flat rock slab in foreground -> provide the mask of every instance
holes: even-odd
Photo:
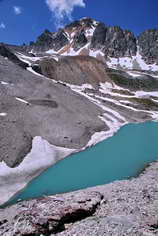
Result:
[[[0,210],[0,234],[4,236],[19,236],[23,235],[27,236],[31,235],[34,236],[40,234],[44,235],[73,236],[71,235],[80,236],[125,236],[150,236],[158,235],[158,218],[157,214],[158,210],[158,161],[149,166],[145,172],[136,179],[121,181],[117,181],[113,183],[65,194],[58,195],[22,202],[10,207]]]

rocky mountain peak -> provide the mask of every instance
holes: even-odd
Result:
[[[81,19],[73,22],[65,26],[65,29],[69,29],[81,27],[90,27],[95,26],[100,22],[96,22],[98,21],[92,19],[92,18],[85,17]]]
[[[136,37],[133,32],[129,30],[123,29],[119,26],[109,26],[103,23],[88,17],[83,18],[75,21],[65,26],[64,28],[60,29],[56,32],[51,32],[47,29],[37,38],[36,42],[31,42],[30,46],[23,46],[22,49],[25,53],[32,52],[37,55],[47,55],[68,56],[87,55],[95,57],[104,62],[110,67],[117,69],[119,68],[124,69],[136,69],[145,70],[158,71],[158,29],[153,29],[147,30]]]

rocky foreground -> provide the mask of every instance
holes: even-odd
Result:
[[[157,214],[158,208],[158,162],[155,162],[148,167],[138,178],[134,178],[130,180],[119,181],[109,184],[69,193],[46,197],[28,201],[21,202],[15,205],[0,210],[0,235],[7,236],[34,236],[38,235],[45,236],[49,235],[66,236],[91,236],[129,236],[150,236],[158,235],[158,218]]]

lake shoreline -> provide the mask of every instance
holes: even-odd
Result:
[[[134,177],[139,177],[140,172],[144,171],[144,167],[150,163],[154,161],[158,154],[155,141],[157,140],[157,133],[153,136],[158,124],[154,122],[146,122],[139,124],[129,124],[126,126],[122,127],[122,129],[110,138],[99,143],[97,145],[87,149],[82,152],[75,153],[67,158],[65,158],[43,172],[32,181],[21,191],[15,194],[6,204],[10,204],[15,203],[21,199],[23,200],[41,197],[47,195],[52,195],[69,192],[79,189],[84,189],[88,187],[100,185],[118,180],[125,179],[130,179]],[[136,151],[132,154],[130,153],[131,157],[126,158],[124,155],[125,166],[126,164],[126,169],[134,169],[130,171],[130,175],[127,170],[126,173],[122,173],[122,167],[118,166],[120,161],[122,162],[124,161],[118,158],[118,163],[113,164],[116,160],[116,153],[112,150],[118,150],[119,146],[120,158],[124,152],[124,145],[128,147],[128,142],[130,146],[133,141],[133,149]],[[98,157],[97,150],[101,153],[104,149],[110,156],[110,170],[111,172],[113,167],[115,170],[114,176],[106,176],[106,172],[109,171],[106,162],[108,159],[103,158],[103,152],[102,156]],[[141,159],[144,154],[143,145],[149,149],[145,154],[146,158],[143,162]],[[139,137],[142,133],[143,137],[145,134],[144,132],[150,136],[145,138],[144,143],[145,144],[141,143],[141,137]],[[153,140],[153,147],[148,144],[148,139]],[[140,157],[137,161],[137,148],[139,153]],[[131,134],[128,141],[127,135],[128,133]],[[91,174],[95,172],[95,176],[93,179]],[[138,143],[136,142],[140,142],[140,147],[138,150]],[[120,170],[121,177],[118,176],[119,172]],[[124,143],[124,136],[126,141],[127,143]],[[82,169],[82,178],[80,175]],[[129,129],[129,133],[125,131]],[[100,176],[98,180],[96,176]],[[138,135],[136,139],[135,135]],[[99,167],[99,163],[102,165]],[[91,166],[88,164],[91,163]],[[80,182],[77,180],[80,179]],[[102,146],[104,147],[102,150]],[[129,152],[127,149],[127,153]],[[95,160],[95,156],[97,157]],[[53,181],[52,183],[51,178]]]
[[[68,224],[66,220],[61,231],[50,235],[63,236],[74,235],[75,233],[88,235],[88,232],[93,232],[93,236],[102,235],[102,229],[105,234],[120,235],[115,232],[124,232],[124,234],[128,236],[137,235],[141,235],[145,236],[147,232],[153,232],[152,226],[157,218],[157,213],[158,185],[157,187],[158,175],[157,171],[158,165],[158,161],[150,164],[149,166],[139,177],[128,180],[116,181],[112,183],[100,186],[89,188],[83,190],[36,199],[19,203],[4,209],[0,209],[0,222],[4,222],[0,228],[1,235],[7,235],[5,232],[6,229],[8,234],[13,232],[15,229],[22,233],[27,232],[28,224],[26,224],[27,218],[24,213],[26,210],[33,221],[33,214],[37,215],[35,220],[41,222],[41,228],[43,214],[40,207],[44,207],[48,213],[48,219],[46,214],[44,219],[49,223],[49,218],[52,213],[57,214],[62,210],[62,214],[58,215],[57,223],[61,224],[63,215],[66,214],[66,210],[70,205],[69,210],[69,217],[79,209],[83,209],[88,215],[83,218],[85,219],[80,219],[80,215],[75,215],[78,217],[73,223]],[[29,232],[36,232],[38,235],[41,232],[36,224],[32,225],[31,220],[29,223]],[[24,227],[22,229],[18,221],[22,222]],[[116,227],[112,227],[114,223]],[[92,212],[92,206],[94,207]]]
[[[33,140],[33,145],[31,152],[26,156],[21,164],[16,168],[14,168],[13,174],[15,175],[14,178],[14,188],[9,191],[9,192],[10,193],[6,192],[6,186],[4,186],[3,181],[3,177],[5,183],[6,175],[11,176],[8,178],[13,178],[12,175],[12,168],[7,167],[5,163],[0,163],[0,167],[1,171],[7,169],[7,174],[5,173],[0,174],[1,180],[1,185],[0,183],[1,191],[4,191],[3,197],[4,201],[1,197],[0,202],[0,208],[2,208],[7,205],[7,203],[11,201],[24,190],[25,190],[31,181],[37,178],[49,168],[63,160],[65,158],[67,158],[74,153],[82,152],[83,151],[94,146],[95,145],[113,136],[121,127],[125,125],[126,124],[119,124],[118,127],[111,127],[109,131],[104,131],[96,132],[92,135],[87,144],[83,148],[79,149],[72,149],[60,147],[49,144],[46,140],[42,139],[42,137],[35,137]],[[18,185],[18,180],[15,173],[17,170],[21,173],[23,169],[27,172],[22,177],[23,184]],[[36,162],[34,164],[34,159],[36,158],[39,153],[38,146],[41,146],[40,145],[44,147],[39,149],[42,153],[42,156],[40,153],[42,163],[45,165],[40,165],[40,164]],[[47,154],[47,162],[43,161],[45,158]],[[29,170],[27,166],[28,164],[32,166]],[[11,188],[9,184],[8,189]],[[29,178],[26,177],[29,175]],[[10,172],[11,169],[11,174]]]

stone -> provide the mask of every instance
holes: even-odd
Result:
[[[99,23],[96,28],[93,35],[91,42],[91,46],[89,46],[93,49],[99,49],[103,48],[105,42],[107,29],[103,23]]]
[[[74,41],[73,46],[75,51],[77,51],[81,48],[86,45],[88,41],[85,35],[83,30],[82,30],[78,32],[77,32],[74,37]]]
[[[138,36],[138,40],[139,52],[142,56],[144,60],[145,60],[147,64],[151,64],[155,63],[158,64],[158,29],[150,29],[145,31]]]

